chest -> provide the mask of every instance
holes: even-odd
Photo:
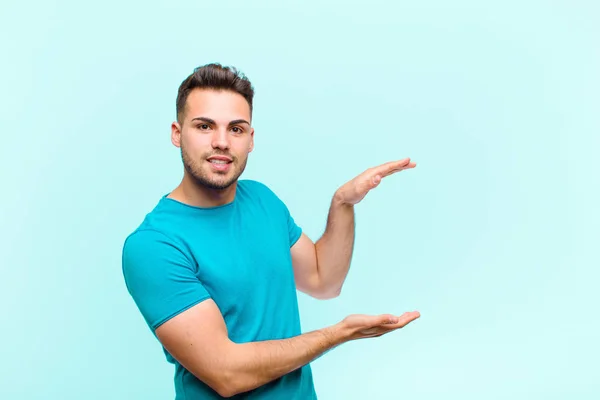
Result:
[[[258,307],[262,302],[275,301],[279,292],[294,290],[294,282],[286,221],[267,215],[261,219],[239,218],[217,226],[199,226],[190,250],[196,262],[196,273],[198,278],[224,312],[234,305],[255,303]]]

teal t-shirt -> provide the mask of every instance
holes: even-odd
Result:
[[[127,289],[152,332],[167,320],[208,298],[213,299],[223,315],[231,341],[238,343],[289,338],[301,334],[301,329],[295,283],[291,260],[290,248],[300,237],[301,229],[295,222],[284,203],[264,184],[250,180],[239,180],[234,200],[226,205],[209,208],[193,207],[163,196],[151,212],[147,214],[140,226],[126,238],[123,249],[122,268]],[[232,398],[255,399],[316,399],[310,365],[305,366],[261,387]],[[177,400],[220,399],[219,395],[183,367],[163,348],[167,360],[175,365],[174,383]]]

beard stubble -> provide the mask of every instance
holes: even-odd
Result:
[[[222,190],[226,189],[239,179],[245,169],[247,161],[247,157],[243,160],[242,164],[238,164],[238,158],[230,154],[216,153],[209,154],[195,159],[190,156],[182,144],[180,148],[182,161],[185,169],[195,182],[197,184],[213,190]],[[232,171],[225,174],[213,173],[202,165],[208,157],[213,156],[214,155],[224,155],[232,158]],[[228,178],[226,177],[230,174],[232,175]]]

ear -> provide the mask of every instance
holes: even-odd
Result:
[[[254,148],[254,128],[252,128],[250,134],[251,137],[250,144],[248,152],[251,153]]]
[[[179,147],[181,146],[181,127],[178,122],[174,121],[171,126],[171,141],[174,146]]]

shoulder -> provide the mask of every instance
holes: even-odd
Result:
[[[260,204],[269,210],[279,210],[287,217],[289,217],[290,212],[286,203],[274,190],[265,183],[253,180],[245,180],[239,182],[244,192],[248,194],[248,198],[251,198],[253,202]]]
[[[258,197],[262,200],[272,201],[277,202],[282,202],[278,196],[273,189],[266,184],[262,182],[254,180],[250,180],[241,180],[238,182],[240,189],[247,193],[252,197]]]
[[[126,237],[122,247],[122,265],[124,270],[132,270],[138,268],[148,269],[150,265],[162,265],[174,263],[181,264],[188,264],[188,258],[181,245],[166,233],[161,231],[147,228],[139,228]]]
[[[241,188],[247,190],[247,191],[258,192],[262,192],[273,193],[273,192],[270,187],[266,184],[262,182],[255,180],[254,180],[249,179],[239,180],[238,184]]]
[[[152,248],[156,246],[165,245],[176,246],[176,239],[177,225],[174,223],[176,214],[171,210],[165,196],[163,195],[151,211],[146,214],[141,222],[125,237],[123,246],[127,249],[145,248],[148,247]]]
[[[156,229],[141,226],[128,235],[125,239],[123,246],[124,249],[130,250],[147,248],[148,246],[153,247],[159,245],[171,245],[175,242],[164,232]]]

